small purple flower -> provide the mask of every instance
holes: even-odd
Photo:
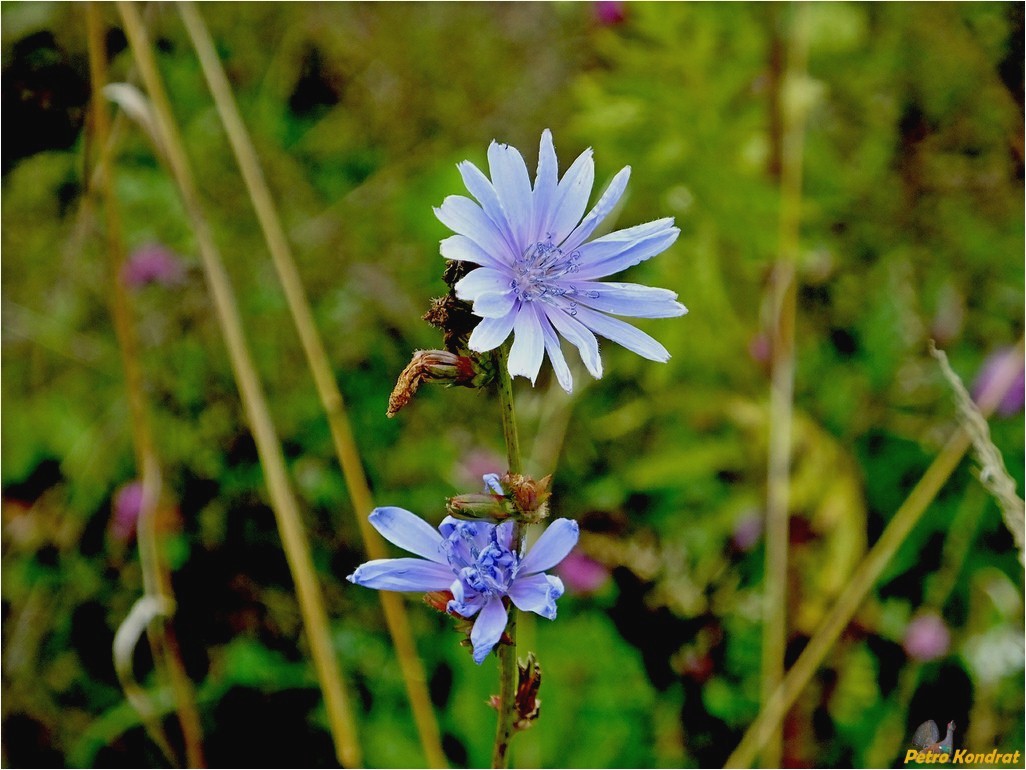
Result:
[[[122,267],[122,280],[127,287],[137,288],[150,284],[159,284],[165,286],[176,286],[184,282],[185,270],[180,257],[162,245],[150,243],[136,249]]]
[[[903,642],[903,646],[909,657],[922,662],[928,662],[942,657],[948,653],[950,646],[950,631],[942,618],[934,612],[925,612],[916,616],[907,626]]]
[[[621,24],[625,19],[625,3],[619,0],[598,0],[592,4],[593,14],[597,23],[604,26],[611,26]]]
[[[114,497],[113,504],[113,513],[110,525],[111,533],[116,539],[127,542],[135,533],[138,520],[142,508],[143,494],[143,485],[141,481],[137,480],[128,483],[119,488]]]
[[[1004,347],[990,354],[984,361],[973,383],[972,390],[973,399],[977,402],[993,380],[1007,368],[1015,368],[1016,374],[995,408],[996,413],[1006,417],[1021,411],[1024,405],[1024,390],[1026,390],[1026,377],[1024,377],[1024,362],[1021,354],[1015,347]]]
[[[458,164],[465,185],[478,202],[462,196],[448,196],[435,212],[440,221],[457,234],[441,241],[440,252],[445,258],[480,265],[455,285],[457,297],[473,303],[473,312],[483,319],[470,335],[469,349],[479,352],[493,350],[514,334],[508,365],[509,373],[535,380],[547,352],[559,384],[570,393],[573,381],[559,342],[560,335],[577,347],[588,370],[596,379],[602,376],[602,367],[596,333],[650,360],[666,362],[671,354],[651,336],[609,314],[642,318],[663,318],[684,315],[687,311],[672,291],[633,284],[598,281],[664,252],[680,234],[671,217],[613,232],[591,241],[587,240],[619,201],[629,178],[630,166],[619,171],[590,212],[584,217],[594,180],[594,164],[590,148],[581,154],[560,179],[551,133],[546,129],[542,134],[537,172],[533,188],[523,156],[510,145],[493,142],[487,150],[491,180],[468,160]]]
[[[347,579],[358,585],[382,590],[419,592],[450,591],[453,596],[446,609],[467,618],[477,616],[470,637],[475,662],[480,664],[500,639],[507,623],[506,596],[518,609],[534,612],[548,619],[556,618],[556,601],[565,591],[560,579],[543,573],[563,560],[578,540],[578,525],[570,519],[554,520],[526,555],[511,551],[513,521],[506,521],[497,525],[482,521],[464,521],[447,516],[436,529],[413,513],[399,507],[380,507],[370,513],[370,522],[387,540],[419,557],[374,560],[359,566]]]

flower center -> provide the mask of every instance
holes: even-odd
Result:
[[[513,277],[510,284],[520,301],[532,301],[548,297],[557,297],[575,294],[575,290],[571,287],[556,285],[554,281],[579,270],[580,252],[576,250],[567,254],[553,243],[550,235],[545,241],[536,243],[525,250],[521,257],[515,260],[513,266]]]
[[[498,544],[495,533],[496,526],[473,522],[460,522],[443,543],[443,549],[454,572],[465,585],[477,593],[488,595],[505,595],[516,576],[519,566],[519,559],[516,554]]]

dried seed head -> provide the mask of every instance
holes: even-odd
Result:
[[[485,378],[486,372],[471,358],[440,350],[415,351],[410,362],[400,375],[396,385],[390,396],[388,409],[385,415],[392,417],[408,404],[423,382],[430,382],[471,387],[478,387]]]

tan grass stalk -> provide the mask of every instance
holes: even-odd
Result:
[[[283,545],[292,575],[307,637],[318,679],[325,698],[328,720],[338,760],[348,768],[361,765],[361,753],[348,700],[343,689],[340,669],[332,644],[328,620],[297,502],[289,483],[281,447],[245,337],[233,290],[200,202],[193,175],[155,60],[151,44],[138,11],[133,3],[122,1],[117,4],[143,82],[152,101],[156,130],[196,238],[208,286],[247,418],[254,438]]]
[[[315,322],[292,252],[250,136],[238,108],[229,83],[205,23],[194,5],[187,2],[177,6],[195,50],[241,172],[280,281],[321,401],[326,413],[336,453],[342,470],[365,549],[370,559],[386,558],[388,554],[382,539],[369,523],[368,516],[374,505],[341,393]],[[389,591],[378,592],[387,625],[393,640],[421,744],[429,767],[446,767],[446,762],[440,739],[439,730],[426,684],[424,671],[415,646],[402,597]]]

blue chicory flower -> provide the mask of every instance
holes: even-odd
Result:
[[[663,318],[684,315],[687,311],[673,291],[634,284],[598,281],[661,253],[675,241],[680,231],[669,217],[613,232],[588,242],[589,237],[620,200],[630,175],[629,165],[617,173],[588,215],[584,216],[594,181],[592,150],[585,150],[559,180],[557,161],[550,130],[542,133],[537,172],[533,188],[524,159],[515,148],[493,141],[487,152],[491,181],[469,160],[458,164],[465,185],[478,202],[463,196],[448,196],[435,212],[440,221],[456,233],[439,244],[442,257],[480,265],[455,285],[457,297],[473,303],[473,312],[482,318],[469,338],[469,349],[482,353],[498,347],[514,332],[508,367],[511,375],[528,377],[534,383],[546,352],[561,386],[570,393],[572,378],[558,340],[560,335],[577,347],[588,370],[596,379],[603,375],[596,333],[650,360],[665,362],[670,356],[666,349],[649,335],[609,314],[642,318]]]
[[[468,618],[477,616],[470,636],[474,659],[479,665],[500,639],[507,623],[506,596],[518,609],[534,612],[548,619],[556,618],[556,600],[565,592],[561,579],[544,573],[561,561],[577,543],[578,523],[568,519],[554,520],[526,555],[511,551],[513,521],[506,521],[498,525],[482,521],[464,521],[447,516],[436,529],[413,513],[399,507],[380,507],[370,513],[370,522],[387,540],[421,558],[376,559],[359,566],[347,579],[358,585],[381,590],[422,592],[449,591],[454,595],[446,610]]]

